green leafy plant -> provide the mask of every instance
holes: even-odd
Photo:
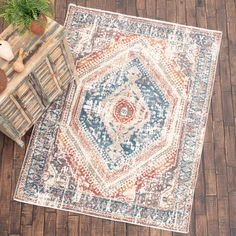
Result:
[[[51,2],[47,0],[7,0],[0,9],[0,16],[3,17],[6,22],[6,23],[11,24],[18,27],[20,33],[23,33],[29,29],[32,21],[34,20],[40,22],[41,20],[40,16],[42,15],[42,14],[47,16],[52,17],[52,9]]]

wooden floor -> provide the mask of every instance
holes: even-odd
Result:
[[[76,0],[72,2],[80,5],[146,17],[213,29],[223,30],[223,39],[210,112],[198,181],[196,190],[190,231],[189,235],[206,236],[204,235],[221,236],[236,235],[236,150],[235,146],[236,124],[236,0],[109,0]],[[18,203],[12,200],[12,196],[24,156],[24,149],[20,148],[8,138],[0,133],[0,236],[15,235],[36,236],[40,235],[51,236],[55,235],[62,236],[71,235],[90,236],[98,236],[102,235],[111,236],[167,236],[179,234],[121,223],[114,222],[81,215]],[[56,0],[55,4],[56,20],[63,24],[68,3],[73,1]],[[4,28],[4,24],[0,20],[0,31]],[[24,139],[28,143],[30,131]]]

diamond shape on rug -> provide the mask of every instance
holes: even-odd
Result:
[[[23,202],[86,214],[98,217],[180,232],[188,232],[194,191],[203,143],[221,38],[221,32],[128,16],[70,5],[66,19],[67,38],[76,63],[78,78],[69,87],[62,97],[55,101],[35,126],[15,193],[15,199]]]

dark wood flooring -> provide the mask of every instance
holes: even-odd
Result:
[[[68,4],[72,2],[80,5],[146,17],[213,29],[223,30],[223,38],[211,107],[209,116],[201,165],[195,195],[191,226],[189,235],[206,236],[231,236],[236,235],[236,150],[235,146],[236,124],[236,0],[108,0],[75,0],[71,1],[61,0],[55,0],[55,6],[56,20],[63,24]],[[18,203],[12,200],[12,196],[24,156],[25,149],[22,149],[7,137],[0,133],[0,236],[12,235],[37,236],[43,235],[48,236],[65,236],[69,235],[92,236],[125,236],[176,236],[180,234],[121,223],[114,222],[57,210]],[[0,31],[6,26],[0,20]],[[29,139],[30,131],[25,137],[26,144]]]

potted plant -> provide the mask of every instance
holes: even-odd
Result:
[[[38,35],[42,35],[45,31],[46,26],[47,22],[47,17],[45,16],[52,16],[51,6],[51,2],[48,0],[7,0],[3,5],[0,10],[0,16],[2,16],[6,22],[15,26],[18,27],[20,33],[24,33],[25,31],[29,30],[35,34]]]

